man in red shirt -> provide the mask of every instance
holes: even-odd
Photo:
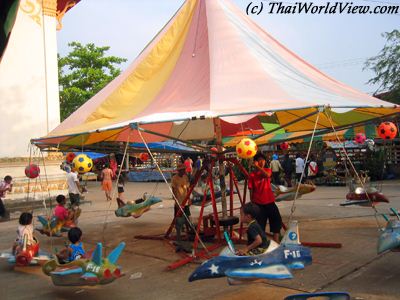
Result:
[[[254,164],[255,170],[250,173],[248,185],[250,192],[250,200],[259,207],[259,214],[256,219],[261,228],[265,231],[267,221],[269,220],[270,230],[273,234],[273,240],[279,243],[280,232],[282,225],[282,219],[278,208],[275,203],[275,198],[271,186],[270,180],[272,174],[271,169],[265,167],[266,160],[264,155],[260,153],[257,153],[254,158]]]

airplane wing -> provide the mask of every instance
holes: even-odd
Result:
[[[281,264],[271,265],[263,267],[255,268],[239,268],[227,270],[224,274],[229,277],[240,278],[247,278],[278,279],[289,279],[294,278],[290,271],[285,265]]]
[[[299,270],[300,269],[304,269],[305,267],[304,263],[297,261],[295,262],[294,262],[290,264],[288,264],[288,267],[291,269]]]
[[[356,200],[352,201],[346,201],[342,203],[340,203],[340,206],[344,206],[359,205],[370,203],[370,201],[368,200]]]
[[[94,282],[92,281],[96,282],[99,281],[97,276],[93,273],[89,272],[87,272],[81,276],[81,278],[87,281],[91,281]]]
[[[81,274],[83,271],[84,270],[80,267],[73,267],[71,268],[59,268],[58,270],[54,271],[51,272],[52,275],[56,275],[65,276],[75,274]]]
[[[10,252],[3,252],[0,254],[0,258],[1,258],[10,259],[8,258],[15,256]]]
[[[38,255],[32,258],[39,261],[47,261],[53,259],[53,256],[50,254],[45,252],[39,251]]]

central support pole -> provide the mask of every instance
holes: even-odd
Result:
[[[221,191],[222,218],[225,219],[227,216],[227,207],[226,194],[225,173],[225,169],[223,156],[222,137],[221,122],[219,118],[214,118],[214,127],[216,138],[216,144],[218,152],[218,154],[217,159],[218,157],[219,176]],[[228,229],[226,228],[224,227],[224,229]]]

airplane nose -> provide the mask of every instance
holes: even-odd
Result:
[[[107,278],[113,277],[112,276],[112,274],[110,270],[108,269],[106,269],[103,274],[104,277]]]
[[[198,277],[196,273],[194,271],[190,276],[188,280],[190,282],[194,282],[192,281],[198,280]]]
[[[119,268],[118,268],[114,270],[114,276],[118,278],[119,277],[121,276],[121,272]]]

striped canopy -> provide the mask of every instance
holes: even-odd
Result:
[[[238,142],[244,137],[253,138],[258,145],[271,144],[276,144],[284,142],[297,143],[310,142],[311,140],[312,131],[286,132],[272,133],[259,137],[260,131],[255,131],[251,132],[239,132],[235,137],[226,137],[222,140],[225,147],[235,147]],[[372,124],[368,124],[363,126],[352,127],[348,129],[340,130],[333,132],[319,133],[324,130],[316,131],[313,141],[337,141],[337,136],[341,141],[346,140],[354,140],[357,133],[364,133],[367,139],[372,139],[377,138],[376,125]]]
[[[38,147],[63,146],[86,146],[101,142],[142,141],[137,132],[137,125],[143,130],[146,141],[151,142],[174,138],[182,140],[205,140],[215,138],[215,119],[222,119],[222,136],[249,129],[263,129],[269,131],[262,123],[278,128],[284,125],[286,132],[310,130],[314,127],[317,111],[322,111],[317,125],[318,129],[331,128],[330,117],[334,126],[342,126],[399,113],[399,108],[354,89],[324,74],[286,48],[261,28],[230,2],[225,0],[187,0],[126,70],[45,137],[32,140]],[[259,118],[265,118],[268,122],[259,122]]]

